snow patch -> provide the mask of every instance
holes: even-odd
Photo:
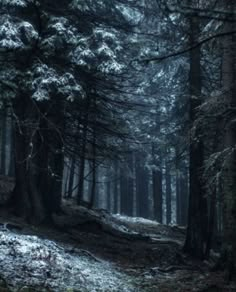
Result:
[[[140,217],[131,217],[118,214],[114,214],[116,215],[112,215],[119,220],[124,222],[127,223],[135,223],[140,224],[155,225],[159,225],[161,224],[156,221],[151,220]]]
[[[83,250],[75,249],[58,244],[50,240],[40,238],[36,236],[12,233],[11,231],[3,232],[0,232],[0,246],[1,250],[0,257],[0,267],[2,275],[10,286],[19,288],[25,285],[34,287],[49,288],[54,291],[61,292],[68,291],[68,289],[77,289],[80,291],[114,291],[133,292],[137,291],[137,287],[134,287],[132,283],[133,279],[129,276],[119,271],[112,263],[102,260],[98,260],[88,252],[83,253]]]

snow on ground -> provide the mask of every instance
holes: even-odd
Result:
[[[2,277],[6,280],[10,287],[15,289],[26,285],[28,286],[48,288],[55,292],[75,291],[72,289],[77,289],[82,292],[93,292],[97,291],[110,292],[137,292],[138,290],[134,283],[134,279],[122,272],[112,264],[106,261],[100,260],[95,257],[88,252],[70,247],[61,245],[49,240],[40,238],[36,236],[20,234],[9,231],[0,231],[0,269]]]
[[[140,217],[131,217],[118,214],[116,214],[112,216],[116,217],[115,218],[123,222],[128,223],[146,224],[149,225],[158,225],[161,224],[156,221],[154,221]]]
[[[116,214],[111,216],[114,218],[115,223],[112,224],[114,228],[119,229],[124,228],[122,229],[128,233],[139,234],[148,237],[153,241],[162,243],[165,242],[175,243],[179,245],[183,245],[184,234],[179,232],[181,231],[173,229],[175,228],[179,229],[179,226],[169,226],[160,223],[156,221],[147,219],[140,217],[132,217]],[[184,232],[185,230],[184,228],[180,229]]]

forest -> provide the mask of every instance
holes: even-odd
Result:
[[[236,291],[236,21],[236,2],[232,0],[80,0],[0,0],[0,250],[0,291],[43,292],[49,291],[60,292],[141,292]]]

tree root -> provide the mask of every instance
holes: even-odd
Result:
[[[162,268],[156,267],[151,269],[152,271],[164,273],[168,273],[173,272],[179,270],[197,271],[202,271],[202,269],[201,268],[197,266],[182,265],[180,266],[176,265],[172,265],[166,268]]]

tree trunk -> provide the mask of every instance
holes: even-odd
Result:
[[[163,196],[162,181],[163,177],[162,172],[162,145],[154,142],[152,144],[152,158],[154,166],[155,167],[152,172],[152,179],[153,195],[154,219],[161,223],[163,222]],[[158,103],[157,105],[156,122],[155,129],[155,133],[157,137],[161,137],[161,115],[160,106]]]
[[[79,166],[79,177],[78,184],[77,201],[78,206],[81,202],[83,198],[84,186],[84,182],[85,164],[85,160],[87,140],[87,125],[84,125],[83,128],[83,130],[82,145],[80,161]]]
[[[107,172],[108,172],[106,178],[107,182],[106,183],[106,190],[107,208],[108,211],[111,212],[111,187],[110,174],[110,170],[108,167]]]
[[[9,137],[10,135],[9,142],[10,159],[8,173],[8,176],[14,177],[15,175],[15,166],[14,159],[15,151],[14,146],[14,142],[13,138],[14,139],[13,129],[13,125],[12,116],[10,119],[10,130]]]
[[[123,168],[120,183],[120,204],[121,214],[127,215],[129,216],[133,216],[134,193],[133,174],[133,153],[131,153],[127,155],[127,163],[128,169]]]
[[[165,173],[166,189],[166,223],[168,226],[171,222],[172,218],[172,201],[171,194],[172,196],[171,183],[171,177],[170,168],[168,160],[166,160],[166,169]]]
[[[188,172],[186,167],[184,163],[182,166],[182,174],[180,178],[179,184],[180,198],[180,208],[181,212],[180,213],[179,224],[183,226],[185,226],[187,225],[187,221],[188,203]]]
[[[160,223],[162,223],[163,210],[162,209],[162,171],[160,170],[156,170],[152,172],[153,186],[153,192],[154,210],[154,218]]]
[[[64,162],[63,180],[64,184],[63,190],[64,194],[64,198],[66,198],[68,194],[69,182],[70,171],[69,166],[68,164],[69,164],[69,159],[68,162],[67,163],[67,159],[65,164]]]
[[[118,198],[119,200],[118,195],[119,194],[118,187],[119,180],[118,167],[119,167],[118,160],[115,160],[114,163],[114,180],[113,185],[114,201],[114,207],[113,211],[115,215],[116,214],[118,213]]]
[[[7,109],[5,105],[2,110],[1,122],[1,157],[0,174],[2,175],[6,175],[6,152],[7,134]]]
[[[180,181],[180,171],[179,166],[176,166],[176,223],[179,224],[180,224],[181,212],[181,198]]]
[[[203,259],[205,254],[205,248],[207,237],[207,203],[202,182],[201,172],[202,172],[204,157],[204,147],[203,142],[200,136],[199,130],[196,130],[195,136],[190,138],[190,147],[189,151],[190,155],[190,167],[189,172],[190,178],[190,190],[189,203],[188,222],[187,233],[184,250],[194,256]],[[199,47],[190,52],[190,71],[189,75],[190,97],[190,114],[189,114],[191,129],[196,118],[198,108],[201,104],[201,67],[200,63],[201,53]],[[197,16],[192,16],[190,20],[190,29],[191,33],[190,38],[190,44],[194,44],[197,40],[199,35],[199,25]]]
[[[69,173],[69,180],[68,187],[67,196],[65,196],[69,199],[73,198],[72,197],[73,191],[74,180],[75,172],[75,156],[73,156],[71,160],[70,168]]]
[[[145,218],[149,218],[149,194],[148,190],[149,176],[148,171],[145,167],[145,155],[143,155],[143,153],[138,152],[135,157],[135,162],[136,180],[136,200],[137,212],[137,216]]]
[[[158,221],[160,223],[162,223],[163,219],[163,212],[162,205],[163,201],[162,194],[162,166],[161,155],[160,151],[156,151],[156,145],[152,144],[152,151],[153,159],[155,164],[155,168],[157,168],[152,171],[152,178],[153,194],[154,214],[154,219]],[[158,156],[158,158],[155,157]]]
[[[63,164],[62,141],[63,130],[60,113],[61,105],[58,105],[56,117],[54,112],[49,112],[47,102],[41,102],[36,106],[34,102],[23,93],[19,97],[15,99],[13,105],[15,116],[13,131],[14,131],[15,157],[15,164],[16,182],[11,202],[13,205],[17,214],[21,215],[29,221],[36,223],[51,222],[53,213],[60,211]],[[47,118],[44,116],[47,111]],[[54,125],[58,125],[56,129]]]
[[[234,34],[225,38],[222,43],[223,47],[222,76],[222,82],[224,91],[225,105],[230,113],[225,119],[225,125],[224,146],[227,151],[227,155],[224,162],[222,181],[222,185],[224,208],[224,213],[223,218],[224,226],[223,237],[224,247],[226,254],[226,261],[228,273],[228,280],[236,279],[236,231],[235,233],[236,220],[236,151],[235,147],[236,143],[236,122],[234,109],[236,108],[236,56],[235,52],[236,38]],[[225,5],[227,10],[235,12],[235,1],[230,1]],[[231,30],[235,29],[235,22],[227,25],[227,30]]]
[[[81,142],[81,146],[80,144],[81,150],[80,155],[79,174],[78,186],[77,199],[77,203],[79,206],[82,200],[83,200],[84,184],[84,176],[85,168],[86,152],[87,142],[88,130],[89,116],[89,112],[91,101],[91,100],[90,96],[88,96],[86,101],[86,105],[84,110],[85,112],[83,116],[83,124]],[[81,121],[79,118],[79,125]]]
[[[209,205],[209,216],[208,229],[206,245],[205,254],[205,258],[208,259],[210,255],[210,250],[212,246],[212,242],[214,233],[215,213],[216,209],[216,186],[214,186],[214,189],[211,194]]]
[[[100,207],[99,202],[100,195],[99,194],[99,186],[96,181],[95,194],[95,196],[93,204],[93,207],[98,208]],[[95,180],[98,181],[99,181],[99,165],[96,165],[96,169]]]
[[[47,112],[46,106],[39,105],[39,107],[42,111],[47,113],[47,118],[42,117],[40,127],[41,133],[46,141],[40,141],[42,150],[42,155],[47,157],[47,162],[45,159],[45,164],[40,166],[42,170],[44,169],[42,176],[44,180],[47,175],[48,182],[47,191],[44,190],[44,199],[45,199],[49,216],[54,213],[60,213],[61,211],[62,185],[63,175],[64,159],[63,146],[64,139],[63,139],[65,128],[64,130],[63,107],[63,102],[59,101],[56,109],[52,107],[52,110]],[[38,164],[42,163],[38,159]],[[41,184],[45,184],[44,183],[41,179]]]
[[[93,136],[92,153],[92,182],[91,189],[90,200],[90,204],[89,204],[91,208],[94,207],[95,203],[96,195],[96,161],[97,152],[96,145],[97,140],[96,135],[96,129],[93,129]]]
[[[13,128],[14,134],[15,162],[15,177],[16,181],[11,202],[14,207],[16,214],[21,216],[28,221],[36,223],[40,223],[46,218],[47,214],[46,206],[44,200],[43,194],[38,183],[37,161],[39,159],[45,163],[47,157],[43,156],[38,157],[39,154],[37,145],[38,143],[37,139],[38,137],[36,130],[39,126],[36,121],[35,116],[36,114],[30,100],[27,98],[22,96],[14,101],[14,108],[17,119],[14,122]],[[43,182],[43,186],[47,185],[47,180]]]

